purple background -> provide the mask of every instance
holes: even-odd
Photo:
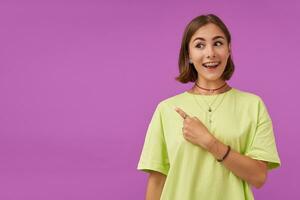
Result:
[[[147,174],[136,170],[148,123],[158,102],[168,97],[182,92],[190,88],[192,84],[181,84],[173,79],[178,73],[177,61],[182,34],[186,25],[191,19],[200,14],[215,13],[223,19],[232,33],[233,58],[236,65],[236,71],[229,83],[233,87],[258,94],[265,102],[272,118],[282,167],[269,173],[268,180],[262,189],[254,190],[256,199],[299,199],[300,195],[296,184],[299,178],[299,153],[300,149],[298,128],[300,97],[298,93],[300,65],[299,56],[300,29],[298,24],[300,5],[294,1],[241,1],[237,0],[225,1],[127,1],[89,1],[85,0],[69,1],[2,1],[0,5],[0,114],[0,199],[17,200],[24,199],[37,200],[122,199],[139,200],[144,198]]]

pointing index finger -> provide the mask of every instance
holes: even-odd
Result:
[[[180,114],[180,116],[184,119],[189,116],[181,109],[177,107],[176,106],[175,111]]]

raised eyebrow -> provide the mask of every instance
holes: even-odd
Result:
[[[220,39],[224,39],[224,40],[226,39],[222,36],[215,36],[215,38],[214,36],[212,40]],[[193,41],[193,42],[197,40],[207,41],[203,38],[201,37],[196,37]]]
[[[219,39],[224,39],[224,40],[226,39],[222,36],[216,36],[212,39],[214,40]]]

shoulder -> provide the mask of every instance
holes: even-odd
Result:
[[[234,91],[233,94],[235,98],[236,98],[238,102],[242,102],[248,104],[256,104],[256,105],[262,102],[263,102],[263,101],[260,95],[255,93],[243,90],[242,90],[235,88],[234,87]]]
[[[235,93],[236,98],[235,99],[235,103],[239,105],[242,108],[246,110],[247,110],[248,113],[259,113],[261,114],[268,113],[268,109],[266,104],[262,97],[258,94],[251,92],[235,89],[236,92]]]
[[[186,101],[188,98],[188,97],[185,91],[183,92],[177,93],[171,96],[164,98],[159,101],[158,101],[156,109],[161,112],[164,111],[169,110],[173,110],[175,109],[175,105],[181,104],[181,103]]]

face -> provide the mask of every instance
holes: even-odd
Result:
[[[189,43],[189,57],[196,69],[198,73],[198,78],[208,81],[215,81],[222,80],[221,77],[225,69],[230,53],[230,46],[228,43],[224,33],[217,25],[211,23],[206,25],[199,28],[194,34],[191,39]]]

